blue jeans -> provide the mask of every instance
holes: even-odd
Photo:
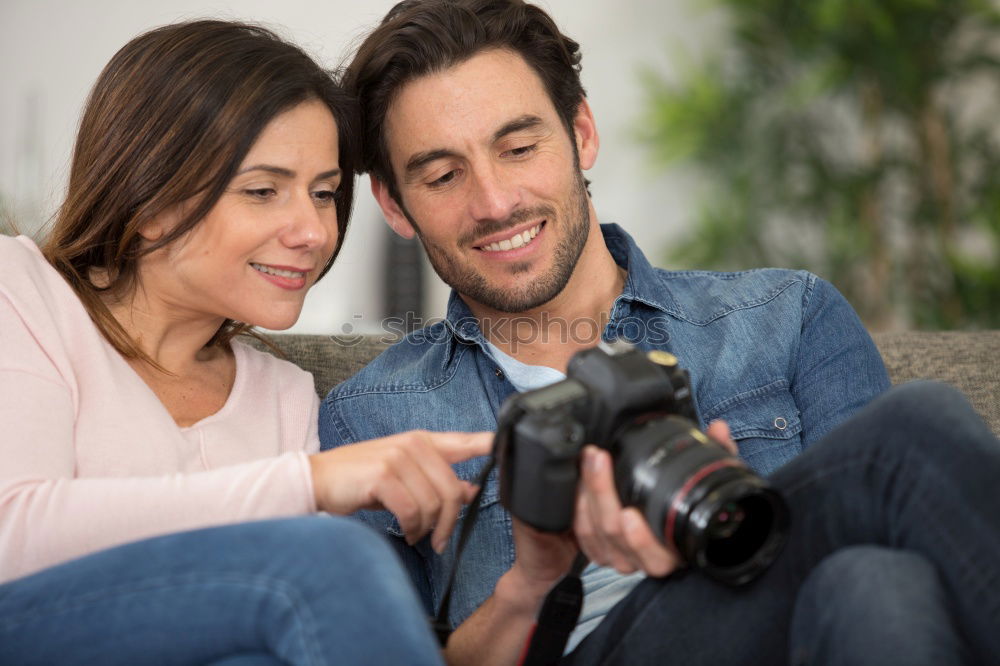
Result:
[[[808,588],[810,577],[831,555],[852,546],[870,544],[923,557],[938,581],[941,596],[913,609],[918,612],[929,604],[960,628],[963,653],[974,663],[1000,663],[1000,491],[1000,442],[957,391],[940,384],[919,381],[889,391],[770,477],[784,495],[793,513],[789,538],[780,556],[762,576],[747,586],[732,589],[688,569],[664,579],[647,579],[640,583],[565,661],[574,664],[789,664],[789,652],[813,639],[791,634],[796,601]],[[875,627],[847,635],[854,654],[888,655],[865,660],[861,663],[908,664],[906,652],[875,643],[888,635]],[[919,626],[919,620],[900,609],[906,626]],[[861,609],[841,606],[833,612],[856,615]],[[851,600],[849,593],[826,603]],[[821,648],[812,653],[821,661]]]
[[[795,666],[816,664],[850,666],[861,664],[905,664],[909,666],[943,666],[966,663],[968,658],[950,612],[947,594],[935,568],[923,557],[915,553],[876,546],[851,546],[837,551],[820,562],[810,574],[797,595],[791,628],[790,661]]]
[[[441,659],[435,638],[408,579],[391,548],[372,530],[350,519],[323,516],[255,522],[174,534],[109,549],[0,586],[0,664],[224,664],[231,666],[255,664],[441,664]]]

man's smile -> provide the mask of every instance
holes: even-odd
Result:
[[[502,238],[488,240],[477,245],[476,248],[485,252],[496,252],[507,251],[529,245],[536,237],[547,222],[543,221],[523,230],[514,233],[506,232],[506,236]]]

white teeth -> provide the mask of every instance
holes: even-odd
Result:
[[[306,272],[284,270],[270,267],[265,265],[254,263],[249,264],[256,270],[265,273],[277,276],[289,278],[305,278]]]
[[[525,246],[531,242],[537,235],[540,231],[541,225],[536,225],[530,229],[515,235],[510,238],[498,242],[494,242],[479,249],[496,252],[499,251],[505,251]]]

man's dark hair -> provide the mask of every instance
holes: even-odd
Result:
[[[347,70],[343,82],[361,102],[363,153],[359,168],[386,184],[392,197],[400,202],[398,186],[393,175],[383,128],[389,107],[402,87],[416,78],[450,68],[485,50],[508,49],[520,55],[540,78],[560,118],[572,137],[574,118],[585,93],[580,80],[580,56],[578,43],[562,34],[550,16],[538,7],[519,0],[403,0],[391,9],[378,27],[365,39]]]

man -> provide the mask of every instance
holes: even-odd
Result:
[[[509,395],[561,379],[571,355],[604,339],[624,338],[644,349],[670,350],[690,372],[703,423],[719,441],[735,440],[740,456],[759,473],[769,473],[791,460],[889,386],[881,359],[855,313],[831,285],[807,273],[774,269],[739,273],[669,272],[653,268],[622,228],[599,224],[582,172],[595,164],[599,146],[598,130],[579,81],[579,50],[540,9],[516,0],[432,0],[400,3],[362,44],[346,76],[361,101],[365,144],[364,168],[372,175],[372,190],[393,230],[406,237],[419,236],[437,273],[453,288],[446,321],[410,335],[326,397],[319,421],[325,449],[418,427],[433,430],[494,430],[499,407]],[[672,552],[659,543],[637,510],[619,506],[607,452],[587,446],[581,459],[582,480],[573,537],[538,533],[516,522],[499,505],[495,473],[488,481],[456,581],[449,620],[459,627],[447,647],[450,661],[508,661],[521,650],[544,594],[566,572],[579,544],[595,564],[662,577],[678,565]],[[365,518],[393,539],[430,611],[437,607],[455,560],[455,542],[405,544],[397,520],[383,511]],[[624,576],[594,565],[583,575],[588,598],[573,644],[594,627],[643,576]],[[455,466],[461,479],[475,480],[482,460]],[[618,620],[638,628],[629,611],[616,610]],[[648,579],[637,593],[659,583]]]

